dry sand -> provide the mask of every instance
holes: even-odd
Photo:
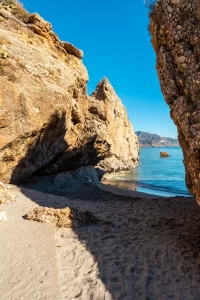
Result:
[[[29,199],[21,192],[14,188],[13,193],[17,196],[17,200],[14,204],[1,205],[0,209],[8,211],[8,220],[0,223],[0,279],[0,299],[3,300],[38,300],[42,299],[54,300],[61,299],[59,286],[56,253],[55,233],[56,229],[51,225],[34,222],[29,222],[23,219],[23,216],[30,210],[34,208],[37,204],[33,201]]]
[[[71,184],[62,189],[52,188],[52,184],[46,185],[38,183],[19,188],[14,187],[14,192],[18,198],[15,204],[1,205],[1,209],[8,211],[8,220],[0,224],[1,245],[0,250],[0,300],[33,300],[60,299],[105,300],[109,299],[130,300],[190,300],[200,300],[200,211],[194,199],[182,197],[149,199],[139,194],[135,198],[121,195],[116,189],[116,194],[101,190],[91,185]],[[51,225],[24,220],[22,216],[37,205],[49,206],[62,208],[69,205],[78,209],[84,210],[88,209],[97,216],[109,220],[111,224],[101,224],[73,229],[56,229]]]

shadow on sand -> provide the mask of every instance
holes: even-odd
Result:
[[[53,178],[42,177],[38,183],[26,183],[21,189],[26,196],[42,206],[48,206],[58,208],[69,206],[84,210],[88,209],[99,218],[109,220],[112,225],[95,225],[72,229],[79,241],[86,246],[98,264],[98,276],[112,297],[111,299],[143,300],[171,299],[199,299],[200,291],[200,220],[199,209],[194,199],[177,197],[169,199],[160,199],[148,200],[115,195],[101,190],[97,187],[79,182],[68,182],[65,188],[56,189],[53,185]],[[38,202],[37,192],[33,198],[33,189],[47,193],[43,199]],[[59,197],[48,199],[48,192],[57,196],[62,196],[59,201]]]
[[[60,208],[71,206],[83,210],[87,209],[100,218],[111,222],[111,225],[103,224],[89,226],[73,229],[79,241],[86,246],[98,264],[98,276],[112,298],[97,298],[92,292],[92,284],[89,298],[84,300],[92,299],[147,300],[160,300],[164,299],[177,300],[200,299],[200,211],[194,199],[181,197],[149,200],[118,195],[103,191],[89,183],[84,183],[74,180],[69,180],[65,185],[60,187],[54,185],[55,175],[41,177],[37,176],[30,177],[20,188],[23,194],[39,205]],[[21,161],[13,175],[15,179],[22,165]],[[37,197],[43,191],[43,197]],[[53,197],[49,194],[57,196]]]

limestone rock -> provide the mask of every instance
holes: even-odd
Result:
[[[186,173],[186,181],[189,191],[196,196],[198,203],[200,203],[200,112],[200,67],[199,63],[200,59],[200,50],[199,46],[200,40],[199,34],[200,26],[200,4],[199,0],[177,1],[163,0],[159,0],[155,9],[150,15],[150,28],[152,36],[152,43],[156,52],[157,60],[157,70],[163,94],[170,109],[171,116],[177,126],[180,144],[183,150]],[[166,8],[171,2],[174,4],[170,19],[169,14]],[[160,35],[160,28],[163,26],[168,33],[164,35]]]
[[[76,56],[81,59],[82,59],[84,55],[83,51],[75,47],[74,45],[67,42],[63,42],[62,44],[64,49],[68,52],[66,53],[72,54]]]
[[[173,4],[177,4],[181,1],[179,0],[171,0],[171,3]]]
[[[64,188],[68,182],[72,181],[73,179],[74,181],[74,178],[70,171],[66,171],[68,172],[62,172],[57,174],[54,180],[54,183],[56,187],[60,188]]]
[[[87,167],[82,167],[72,172],[73,175],[75,179],[82,181],[90,182],[91,183],[95,184],[99,184],[99,176],[97,172],[93,166],[85,166]]]
[[[18,9],[18,14],[12,6],[6,7],[0,6],[0,13],[4,18],[0,25],[0,53],[6,53],[6,55],[0,55],[0,160],[1,167],[0,172],[0,181],[16,183],[35,172],[42,174],[50,174],[60,172],[70,171],[87,165],[102,166],[107,171],[132,168],[137,165],[139,148],[137,139],[129,122],[124,108],[110,84],[105,80],[99,84],[95,93],[89,98],[86,92],[88,77],[87,71],[81,59],[83,53],[71,44],[60,41],[57,35],[52,30],[52,26],[37,14],[29,15],[26,11],[26,23],[22,16],[25,11]],[[98,101],[101,93],[103,93],[102,101]]]
[[[168,152],[160,152],[160,157],[166,157],[164,158],[168,157],[169,157],[169,156]]]
[[[34,13],[30,15],[29,18],[29,22],[30,24],[34,24],[40,27],[43,23],[43,27],[46,28],[42,30],[48,32],[51,30],[52,30],[52,25],[48,22],[45,21],[39,14],[35,13]]]
[[[108,79],[105,79],[98,84],[95,92],[91,96],[89,100],[89,110],[88,108],[89,115],[88,120],[90,120],[89,124],[86,123],[85,130],[91,134],[98,133],[98,135],[104,138],[110,146],[109,153],[110,151],[110,155],[105,158],[97,164],[107,172],[113,172],[123,170],[127,170],[133,168],[137,165],[138,159],[139,144],[137,135],[134,133],[132,125],[128,119],[126,111],[121,101],[115,92]]]
[[[88,79],[88,75],[86,69],[81,60],[74,56],[67,54],[64,49],[57,48],[58,44],[48,40],[41,40],[40,36],[29,28],[28,24],[23,23],[18,19],[12,15],[12,9],[9,10],[10,16],[0,23],[0,35],[1,47],[9,54],[6,59],[0,59],[0,133],[0,161],[1,165],[0,174],[0,180],[7,182],[16,182],[28,176],[45,165],[57,155],[64,151],[70,146],[75,144],[79,137],[74,132],[75,127],[80,130],[84,127],[84,123],[80,123],[74,126],[72,115],[74,106],[83,111],[83,106],[87,104],[87,96],[85,93],[85,87]],[[34,15],[35,23],[42,22],[38,15]],[[73,96],[77,90],[80,95],[75,100]],[[81,121],[84,122],[84,111],[81,116]],[[0,12],[4,11],[4,7],[0,7]],[[19,27],[21,32],[15,29]],[[49,24],[46,28],[50,29]]]
[[[96,218],[93,214],[88,211],[80,212],[76,209],[68,207],[67,207],[63,209],[57,209],[46,207],[36,207],[36,208],[29,212],[25,217],[27,220],[31,220],[46,223],[53,224],[57,226],[58,227],[63,227],[72,228],[87,225],[94,224],[100,222],[100,220]]]
[[[88,105],[85,116],[84,128],[77,147],[72,149],[70,148],[50,162],[42,171],[46,174],[61,172],[86,165],[95,165],[107,172],[116,172],[122,170],[128,170],[134,168],[138,162],[139,144],[137,135],[134,133],[133,128],[128,119],[126,111],[120,100],[117,96],[113,88],[107,79],[103,79],[98,85],[94,93],[89,97],[87,105]]]
[[[0,205],[2,204],[6,204],[15,202],[16,201],[16,197],[12,194],[11,187],[10,189],[9,185],[5,184],[1,182],[0,183]]]
[[[100,182],[100,176],[98,172],[94,167],[90,165],[91,166],[84,166],[75,170],[71,171],[64,172],[60,173],[57,174],[54,180],[55,186],[64,187],[67,182],[75,179],[79,181],[87,182],[95,184],[99,184]]]

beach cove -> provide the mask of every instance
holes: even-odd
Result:
[[[0,242],[0,300],[200,300],[200,145],[200,50],[199,46],[200,6],[198,0],[182,0],[108,1],[102,0],[100,4],[94,1],[77,2],[71,1],[61,1],[58,6],[38,0],[32,1],[24,0],[24,6],[18,0],[0,0]]]
[[[69,192],[69,186],[57,189],[54,185],[54,192],[48,193],[52,188],[52,183],[44,185],[44,181],[38,184],[30,183],[25,187],[12,186],[12,191],[17,197],[16,203],[1,206],[7,210],[9,221],[2,224],[0,229],[1,241],[4,246],[0,251],[1,269],[0,277],[2,300],[13,299],[40,299],[44,300],[67,299],[113,299],[142,299],[198,299],[200,278],[199,273],[200,263],[198,250],[200,241],[199,229],[200,223],[198,206],[194,199],[181,197],[169,198],[161,198],[143,194],[128,191],[129,196],[127,196],[125,190],[113,187],[111,192],[107,186],[101,188],[88,183],[74,182]],[[97,216],[109,221],[111,224],[100,224],[71,229],[63,228],[57,229],[52,225],[24,220],[22,216],[37,205],[59,208],[70,206],[82,210],[89,210]]]

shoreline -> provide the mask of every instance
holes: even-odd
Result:
[[[135,182],[130,181],[126,180],[120,180],[115,177],[111,177],[108,179],[102,180],[101,183],[103,185],[109,186],[109,189],[114,191],[115,187],[117,189],[121,189],[121,194],[124,190],[124,196],[128,193],[125,191],[129,191],[128,194],[132,195],[134,198],[134,194],[139,196],[140,195],[145,198],[149,196],[150,198],[165,197],[165,198],[176,197],[176,196],[189,198],[193,197],[192,195],[188,194],[184,194],[173,192],[166,191],[159,189],[144,187],[140,186]]]
[[[128,188],[115,185],[110,184],[108,181],[103,181],[97,186],[104,191],[110,192],[114,194],[125,196],[128,196],[133,198],[137,197],[147,199],[151,199],[160,198],[161,196],[153,194],[142,192],[134,190],[128,189]],[[161,197],[165,198],[164,196]]]
[[[173,148],[182,148],[179,146],[154,146],[156,147],[152,146],[140,146],[140,148],[170,148],[168,149]]]
[[[122,188],[126,188],[130,190],[136,190],[137,192],[141,192],[158,196],[162,197],[173,197],[177,196],[190,197],[192,196],[188,191],[186,186],[184,177],[185,173],[184,167],[182,161],[182,155],[181,148],[177,147],[162,148],[158,147],[148,148],[150,147],[143,147],[141,150],[139,164],[134,169],[125,171],[121,171],[107,174],[104,175],[103,180],[104,184],[110,184]],[[160,151],[167,151],[170,155],[168,159],[164,159],[160,158]],[[109,181],[106,183],[105,180]]]

